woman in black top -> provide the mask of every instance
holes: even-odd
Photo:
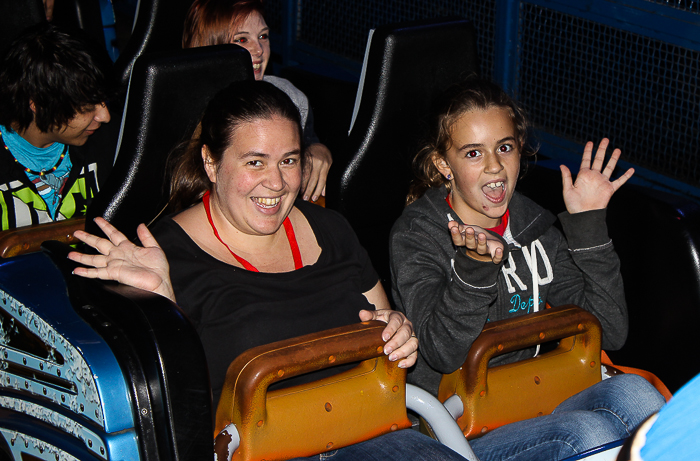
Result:
[[[167,296],[188,313],[203,340],[217,401],[229,363],[244,350],[262,344],[372,318],[386,321],[384,352],[402,368],[415,364],[417,345],[411,324],[402,314],[392,311],[374,269],[347,222],[334,212],[296,200],[302,177],[301,131],[298,111],[290,99],[280,90],[267,82],[239,82],[218,93],[208,105],[201,123],[201,134],[192,141],[174,170],[170,204],[183,211],[161,222],[154,231],[158,241],[143,224],[137,231],[143,247],[135,246],[103,219],[96,220],[110,240],[77,231],[76,237],[102,253],[94,256],[71,252],[69,258],[93,268],[77,268],[74,274],[117,281]],[[461,459],[454,452],[415,431],[403,430],[339,450],[334,459]]]

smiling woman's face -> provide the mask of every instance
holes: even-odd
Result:
[[[233,43],[237,44],[247,49],[251,55],[253,64],[254,75],[256,80],[262,80],[270,57],[270,52],[269,29],[262,15],[258,11],[253,11],[239,27],[235,32]]]
[[[206,173],[213,184],[212,202],[224,216],[238,231],[251,235],[271,235],[277,231],[291,211],[300,188],[302,176],[300,142],[298,126],[292,121],[275,115],[269,119],[259,119],[243,124],[236,129],[231,144],[227,147],[219,164],[215,165],[210,159],[206,145],[202,152]]]

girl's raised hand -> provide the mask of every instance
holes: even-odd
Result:
[[[613,181],[609,181],[621,153],[619,149],[614,150],[604,169],[605,151],[610,141],[605,137],[600,143],[594,159],[591,165],[592,152],[594,146],[593,142],[588,142],[584,149],[580,170],[573,183],[570,170],[564,165],[560,166],[563,184],[563,195],[567,210],[570,214],[606,208],[610,199],[616,190],[620,188],[634,174],[634,169],[630,168],[620,177]]]
[[[498,264],[502,261],[504,252],[504,246],[502,241],[480,227],[472,225],[464,225],[460,224],[455,221],[450,221],[448,225],[454,245],[466,247],[467,254],[472,258],[481,261],[486,261],[491,260],[494,264]]]
[[[102,218],[96,218],[95,222],[107,236],[109,240],[81,231],[76,231],[74,236],[83,242],[99,251],[100,255],[88,255],[74,251],[69,253],[68,258],[74,261],[92,267],[77,267],[73,274],[88,278],[98,278],[104,280],[113,280],[128,285],[156,293],[176,301],[169,276],[169,267],[166,257],[155,239],[145,225],[141,224],[137,230],[138,237],[144,246],[142,247],[133,244],[117,229]]]

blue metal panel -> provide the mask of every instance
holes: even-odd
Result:
[[[700,35],[697,30],[700,26],[700,15],[641,0],[588,0],[574,1],[552,0],[530,0],[521,3],[540,6],[628,32],[648,37],[692,49],[700,50]]]
[[[494,48],[494,63],[493,80],[500,84],[507,93],[514,94],[517,83],[517,72],[516,72],[518,49],[519,23],[519,13],[520,3],[508,0],[498,0],[496,10],[496,18]]]
[[[2,369],[0,373],[0,408],[16,413],[29,420],[40,421],[76,438],[90,451],[107,459],[138,459],[139,455],[128,387],[121,370],[112,352],[99,335],[80,318],[69,301],[62,275],[47,256],[41,253],[37,253],[0,261],[0,315],[2,319],[0,345]],[[14,430],[2,419],[0,425],[9,430]],[[27,342],[35,341],[35,346],[27,346]],[[32,437],[31,431],[24,430],[28,437]]]

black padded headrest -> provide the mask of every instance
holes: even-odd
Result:
[[[459,18],[441,18],[379,27],[374,32],[365,58],[364,79],[360,84],[354,124],[349,135],[348,146],[351,150],[349,166],[337,168],[334,174],[342,177],[330,179],[327,203],[329,207],[337,209],[350,221],[362,244],[368,251],[381,278],[387,281],[389,276],[388,238],[391,227],[401,213],[412,175],[410,164],[418,149],[418,142],[425,132],[424,118],[434,98],[451,85],[479,71],[475,30],[469,21]],[[340,184],[339,191],[332,188],[334,184]]]
[[[133,28],[130,38],[115,63],[118,81],[124,86],[128,83],[130,74],[136,60],[141,54],[176,50],[181,48],[184,21],[190,6],[193,0],[139,0]]]
[[[25,0],[21,1],[11,0],[0,0],[0,56],[4,55],[5,51],[12,41],[25,29],[41,22],[46,21],[46,17],[41,0]]]
[[[60,0],[55,2],[53,23],[59,25],[83,30],[95,43],[95,46],[105,50],[105,37],[103,28],[102,15],[99,2],[91,0]]]
[[[213,46],[144,55],[138,59],[134,67],[128,91],[116,161],[108,180],[87,211],[87,231],[101,234],[92,221],[95,216],[102,216],[121,230],[130,238],[134,238],[137,225],[143,222],[148,223],[158,215],[167,202],[166,179],[166,164],[169,153],[181,142],[190,138],[210,98],[232,82],[254,78],[250,54],[244,49],[236,45]]]

